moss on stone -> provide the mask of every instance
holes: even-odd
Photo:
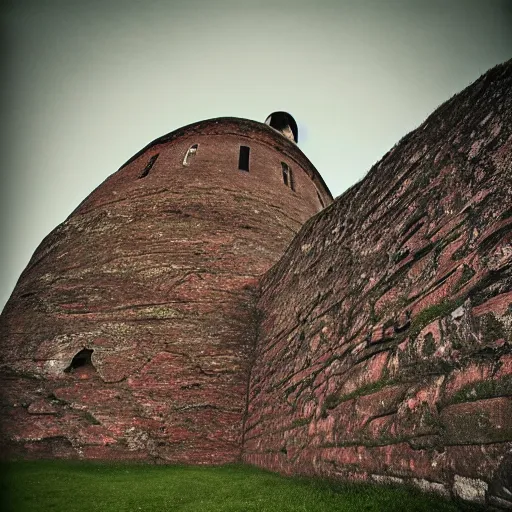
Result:
[[[397,264],[408,256],[410,252],[409,249],[405,248],[401,248],[401,249],[394,253],[390,254],[390,262],[393,264]]]
[[[442,247],[443,249],[454,241],[458,239],[462,234],[462,232],[458,231],[455,230],[462,225],[462,222],[461,222],[451,230],[443,240],[442,243]]]
[[[485,344],[493,344],[496,340],[507,337],[507,333],[501,321],[497,319],[493,313],[488,313],[480,317],[480,330]]]
[[[469,244],[465,244],[459,248],[452,254],[451,259],[455,261],[457,261],[461,259],[467,255],[469,250],[468,245]]]
[[[362,446],[369,448],[398,444],[408,442],[412,437],[404,435],[398,434],[394,436],[388,435],[383,435],[379,437],[375,438],[367,439],[359,438],[347,441],[339,441],[339,440],[334,443],[323,443],[322,446],[324,448],[335,447],[345,447]]]
[[[434,337],[431,333],[427,333],[424,339],[423,350],[423,354],[428,357],[432,356],[435,352],[436,350],[436,346]]]
[[[306,425],[310,423],[310,419],[308,418],[298,418],[292,421],[292,428],[295,428],[300,427]]]
[[[377,324],[379,319],[375,311],[375,301],[373,301],[369,303],[369,312],[370,310],[369,317],[370,323],[373,325]]]
[[[444,429],[443,428],[442,423],[438,414],[434,414],[430,408],[426,407],[423,413],[423,420],[427,426],[440,430]]]
[[[512,376],[507,374],[503,379],[497,380],[489,380],[481,381],[465,386],[453,395],[446,403],[449,404],[477,401],[483,399],[492,398],[502,396],[508,396],[512,395]]]
[[[99,425],[102,423],[94,417],[90,412],[86,411],[84,414],[84,418],[88,421],[87,422],[93,425]]]
[[[484,277],[474,284],[468,292],[468,295],[471,299],[472,306],[475,307],[485,302],[494,296],[490,291],[495,283],[506,280],[508,276],[509,267],[504,267],[497,270],[492,270],[485,274]]]
[[[333,409],[341,403],[352,399],[360,396],[367,395],[371,394],[380,390],[386,386],[394,384],[394,382],[384,377],[384,379],[364,385],[350,393],[343,395],[331,394],[327,396],[324,402],[322,409],[324,411],[329,409]]]
[[[388,329],[388,328],[393,326],[395,322],[394,318],[389,318],[383,325],[383,330]]]
[[[288,398],[291,393],[292,393],[298,388],[299,384],[302,384],[299,382],[294,384],[293,384],[285,389],[284,392],[286,398]]]
[[[458,363],[455,361],[447,360],[439,358],[431,358],[410,363],[407,367],[403,367],[400,377],[402,381],[413,380],[419,376],[446,375],[450,373],[456,368]]]
[[[455,285],[453,291],[455,293],[461,289],[475,274],[476,273],[474,269],[465,264],[464,265],[464,266],[462,274],[459,280]]]
[[[421,259],[434,249],[435,245],[434,243],[429,243],[414,254],[413,259],[414,263],[415,262]]]
[[[458,299],[456,300],[445,300],[422,310],[416,317],[412,318],[410,328],[407,334],[413,339],[420,333],[422,329],[434,320],[438,318],[446,316],[463,303],[463,299]]]
[[[326,409],[332,409],[334,408],[340,403],[339,396],[335,394],[331,394],[327,395],[322,406]]]

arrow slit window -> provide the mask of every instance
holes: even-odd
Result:
[[[325,207],[325,204],[321,196],[317,190],[317,196],[321,205],[322,209],[323,208]]]
[[[198,144],[193,144],[187,151],[184,158],[183,163],[184,166],[188,166],[193,158],[196,156],[198,148]]]
[[[285,185],[289,187],[293,191],[295,191],[295,187],[293,175],[292,170],[286,163],[282,162],[281,161],[282,171],[283,181]]]
[[[238,169],[244,171],[249,172],[249,166],[250,148],[247,146],[240,146]]]
[[[160,154],[156,154],[151,157],[149,161],[141,173],[138,177],[138,179],[141,179],[147,177],[149,173],[157,159],[159,155]]]

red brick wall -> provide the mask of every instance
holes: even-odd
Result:
[[[240,453],[243,415],[256,325],[254,302],[257,279],[280,258],[301,224],[320,209],[317,186],[327,202],[330,196],[314,168],[293,143],[263,124],[233,119],[220,119],[194,124],[155,141],[95,190],[70,217],[43,241],[20,279],[0,321],[2,344],[2,445],[23,456],[119,458],[198,463],[222,463],[236,460]],[[75,355],[83,349],[93,350],[91,364],[65,372]],[[249,173],[238,170],[239,145],[251,147]],[[295,193],[282,182],[281,160],[286,162],[295,174]],[[198,143],[198,150],[187,167],[181,164],[190,145]],[[153,155],[160,154],[145,177],[140,178]]]
[[[422,488],[489,504],[502,505],[512,492],[510,452],[512,448],[512,207],[512,61],[489,72],[467,89],[440,107],[423,125],[403,139],[358,183],[302,228],[282,260],[264,278],[259,304],[262,320],[251,377],[247,420],[245,424],[244,460],[274,470],[380,482],[410,482]]]

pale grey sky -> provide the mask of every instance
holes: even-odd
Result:
[[[1,22],[4,64],[2,95],[1,252],[0,309],[7,300],[19,276],[40,241],[74,209],[83,198],[148,142],[186,124],[211,117],[232,116],[263,121],[272,110],[288,110],[299,124],[299,146],[323,175],[335,197],[362,178],[371,166],[405,134],[419,125],[436,107],[469,84],[489,68],[512,57],[512,0],[377,0],[329,1],[275,0],[271,1],[243,0],[120,1],[104,0],[11,0],[2,4]]]

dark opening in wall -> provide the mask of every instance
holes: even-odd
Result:
[[[298,131],[297,124],[293,117],[289,114],[280,110],[279,112],[275,112],[269,115],[266,120],[265,123],[281,133],[283,135],[290,140],[296,143],[298,142]]]
[[[196,155],[198,148],[198,144],[193,144],[187,151],[184,158],[183,163],[184,167],[185,166],[189,165],[191,161]]]
[[[289,187],[294,191],[295,190],[292,170],[286,163],[282,162],[281,161],[283,180],[285,185]]]
[[[144,178],[148,175],[150,171],[157,159],[159,155],[160,154],[156,154],[152,156],[140,175],[139,175],[138,179],[140,179]]]
[[[322,209],[323,208],[325,207],[325,204],[321,196],[317,190],[317,196],[321,205]]]
[[[92,349],[83,349],[76,354],[73,358],[70,365],[63,371],[68,373],[78,368],[87,366],[94,367],[91,358],[93,351]]]
[[[247,171],[248,173],[249,169],[249,160],[250,148],[246,146],[240,146],[239,162],[238,166],[239,170]]]

